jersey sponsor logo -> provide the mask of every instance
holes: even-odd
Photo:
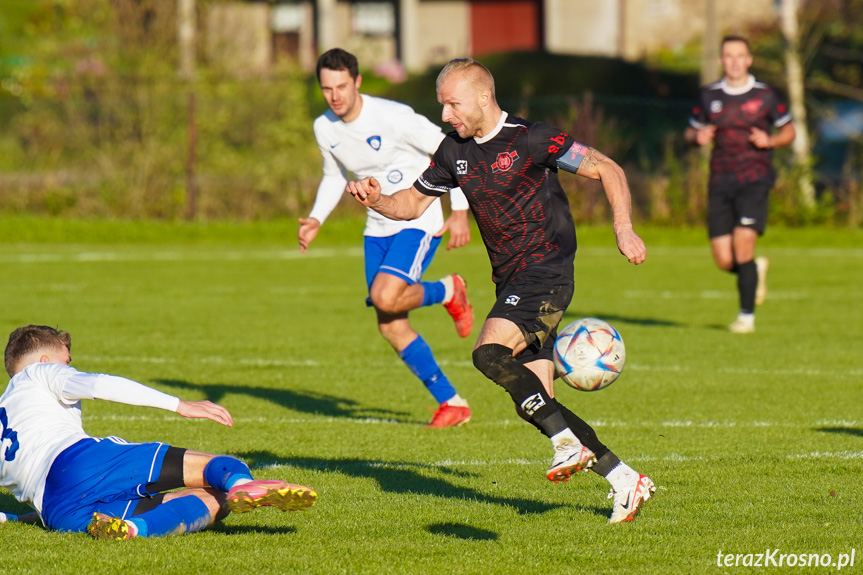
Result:
[[[721,100],[715,100],[710,103],[710,109],[712,113],[716,113],[721,112],[723,108],[723,104]]]
[[[332,149],[333,149],[340,145],[340,142],[336,142],[335,144],[331,144],[330,147]]]
[[[741,110],[748,114],[753,114],[757,113],[763,104],[763,100],[759,99],[754,99],[748,101],[741,106]]]
[[[395,169],[390,171],[387,175],[387,179],[390,183],[395,184],[401,182],[403,178],[403,173],[399,170]]]
[[[753,225],[758,221],[754,218],[752,218],[744,216],[740,218],[740,224],[744,226],[748,226]]]
[[[456,160],[456,171],[457,175],[466,175],[468,170],[468,164],[466,160]]]
[[[548,150],[549,154],[555,155],[565,144],[565,134],[561,134],[558,136],[550,139],[553,143],[549,145]]]
[[[516,295],[511,295],[506,298],[504,303],[509,305],[516,306],[520,300],[520,297]]]
[[[546,405],[544,400],[541,395],[542,394],[537,393],[529,397],[522,402],[521,405],[522,410],[530,416],[531,416],[540,408]]]
[[[381,137],[377,135],[369,137],[366,141],[376,152],[381,148],[382,142]]]
[[[502,152],[497,157],[497,161],[492,166],[492,171],[495,173],[503,171],[508,171],[519,157],[516,151],[510,152]]]

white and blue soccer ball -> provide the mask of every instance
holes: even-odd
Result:
[[[583,318],[569,324],[560,331],[553,347],[553,361],[559,377],[573,388],[584,391],[595,391],[606,387],[615,381],[622,371],[625,363],[625,345],[619,333],[610,323],[594,318]]]

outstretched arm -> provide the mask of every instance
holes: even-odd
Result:
[[[204,418],[213,420],[226,426],[232,427],[233,421],[231,414],[224,407],[206,400],[198,401],[188,401],[180,400],[176,411],[178,414],[187,418]]]
[[[436,198],[432,196],[428,196],[420,192],[414,187],[397,192],[389,196],[382,195],[380,185],[375,178],[371,177],[358,181],[350,181],[345,190],[363,205],[393,220],[411,220],[420,217]]]
[[[63,398],[69,401],[76,401],[80,399],[100,399],[130,405],[159,408],[175,412],[187,418],[206,418],[230,427],[234,423],[226,408],[205,400],[188,402],[125,378],[111,375],[76,372],[68,377],[63,388]]]
[[[646,253],[646,248],[641,238],[634,232],[631,219],[631,196],[623,169],[615,162],[593,148],[587,148],[583,150],[584,156],[576,172],[579,175],[602,182],[607,198],[612,208],[613,220],[613,227],[619,251],[627,258],[629,262],[637,265],[645,261]]]

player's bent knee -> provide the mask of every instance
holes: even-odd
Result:
[[[404,312],[401,305],[396,297],[378,296],[372,295],[370,298],[372,303],[376,309],[385,314],[393,314],[391,315],[399,314]]]
[[[503,380],[507,373],[506,365],[514,361],[512,354],[512,349],[500,344],[484,344],[475,349],[472,355],[474,366],[488,378],[505,387]]]

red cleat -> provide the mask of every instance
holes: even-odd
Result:
[[[424,427],[429,428],[440,428],[458,426],[468,423],[471,417],[471,411],[469,407],[465,406],[453,406],[444,401],[435,413],[430,423]]]
[[[467,296],[465,280],[459,274],[452,274],[451,276],[453,283],[453,295],[451,299],[443,304],[446,310],[454,321],[458,335],[463,338],[467,337],[471,333],[474,317],[472,308]]]

